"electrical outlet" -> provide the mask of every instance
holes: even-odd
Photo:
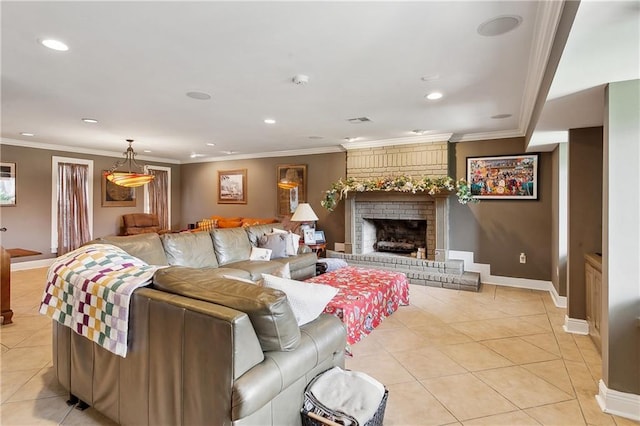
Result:
[[[521,253],[520,256],[519,261],[520,259],[520,263],[525,264],[526,262],[526,255],[525,253]]]

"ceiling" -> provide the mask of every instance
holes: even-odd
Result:
[[[450,139],[454,141],[525,135],[550,49],[550,42],[562,5],[558,2],[516,1],[373,2],[1,2],[2,17],[2,113],[1,131],[2,143],[46,147],[119,156],[126,147],[125,139],[135,139],[134,148],[142,159],[182,163],[262,156],[338,151],[353,146]],[[514,14],[523,18],[520,26],[504,35],[479,36],[478,26],[491,18]],[[37,41],[46,38],[62,39],[70,48],[65,53],[46,49]],[[212,96],[207,101],[189,98],[186,92],[203,92]],[[555,85],[551,91],[561,98],[583,87],[573,87],[566,93]],[[430,101],[424,97],[435,90],[444,94],[442,99]],[[307,84],[294,84],[295,75],[308,75]],[[352,123],[348,119],[367,117],[372,121]],[[574,79],[568,74],[562,87],[570,86]],[[83,123],[82,118],[96,118],[97,124]],[[277,120],[275,124],[263,123],[268,117]],[[490,118],[502,114],[512,115],[503,119]],[[417,135],[411,130],[424,130],[425,134]]]
[[[568,129],[603,125],[604,111],[604,89],[607,83],[640,78],[640,1],[604,1],[582,0],[579,7],[561,59],[534,134],[529,144],[529,150],[552,149],[556,143],[568,141]]]

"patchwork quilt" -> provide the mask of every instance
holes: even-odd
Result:
[[[141,260],[128,254],[116,246],[104,244],[91,244],[77,249],[59,257],[48,270],[46,287],[43,295],[39,312],[71,328],[77,333],[95,342],[104,348],[122,357],[126,357],[130,297],[135,289],[148,285],[158,267],[147,264]]]

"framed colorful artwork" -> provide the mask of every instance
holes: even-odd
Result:
[[[538,200],[538,180],[539,154],[523,154],[519,155],[484,157],[467,157],[466,177],[471,189],[471,194],[478,199],[505,199]]]

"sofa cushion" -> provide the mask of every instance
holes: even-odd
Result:
[[[262,278],[262,274],[265,273],[271,274],[280,267],[282,266],[282,262],[272,261],[261,261],[259,260],[255,261],[247,260],[243,261],[235,262],[225,265],[226,267],[245,270],[250,273],[250,279],[256,281]]]
[[[283,229],[283,223],[274,223],[272,224],[266,224],[251,226],[244,228],[249,239],[251,245],[258,246],[258,242],[260,238],[266,234],[271,233],[273,229]]]
[[[265,360],[251,369],[234,382],[232,395],[233,419],[241,419],[254,412],[277,396],[282,391],[323,363],[335,357],[336,353],[343,353],[346,345],[346,330],[343,323],[334,315],[322,314],[318,319],[300,327],[302,336],[300,345],[296,350],[289,352],[265,352]],[[312,374],[308,381],[316,374]]]
[[[218,267],[218,264],[210,234],[207,232],[196,232],[192,233],[168,233],[160,236],[169,265],[173,265],[195,267]]]
[[[263,351],[291,351],[299,346],[301,334],[294,315],[284,293],[280,291],[248,284],[234,280],[216,277],[201,269],[182,267],[169,267],[156,272],[153,282],[153,286],[160,290],[214,303],[247,313],[255,330]]]
[[[234,262],[249,260],[252,245],[250,243],[244,228],[230,228],[228,229],[215,229],[211,231],[212,240],[219,265],[225,265]]]
[[[129,254],[138,258],[151,265],[165,266],[169,264],[159,235],[155,233],[146,233],[141,234],[128,236],[107,236],[97,239],[97,242],[105,242],[116,246],[124,250]]]
[[[276,223],[279,221],[277,219],[273,218],[243,218],[242,221],[242,226],[246,227],[251,226],[266,224],[271,224]]]
[[[311,266],[315,266],[318,259],[316,253],[310,252],[284,258],[278,259],[274,259],[274,262],[285,263],[289,263],[291,272],[298,270]]]
[[[258,247],[267,249],[271,250],[271,259],[275,259],[287,257],[287,241],[288,237],[287,234],[282,234],[275,233],[271,234],[266,234],[261,237],[258,241]]]

